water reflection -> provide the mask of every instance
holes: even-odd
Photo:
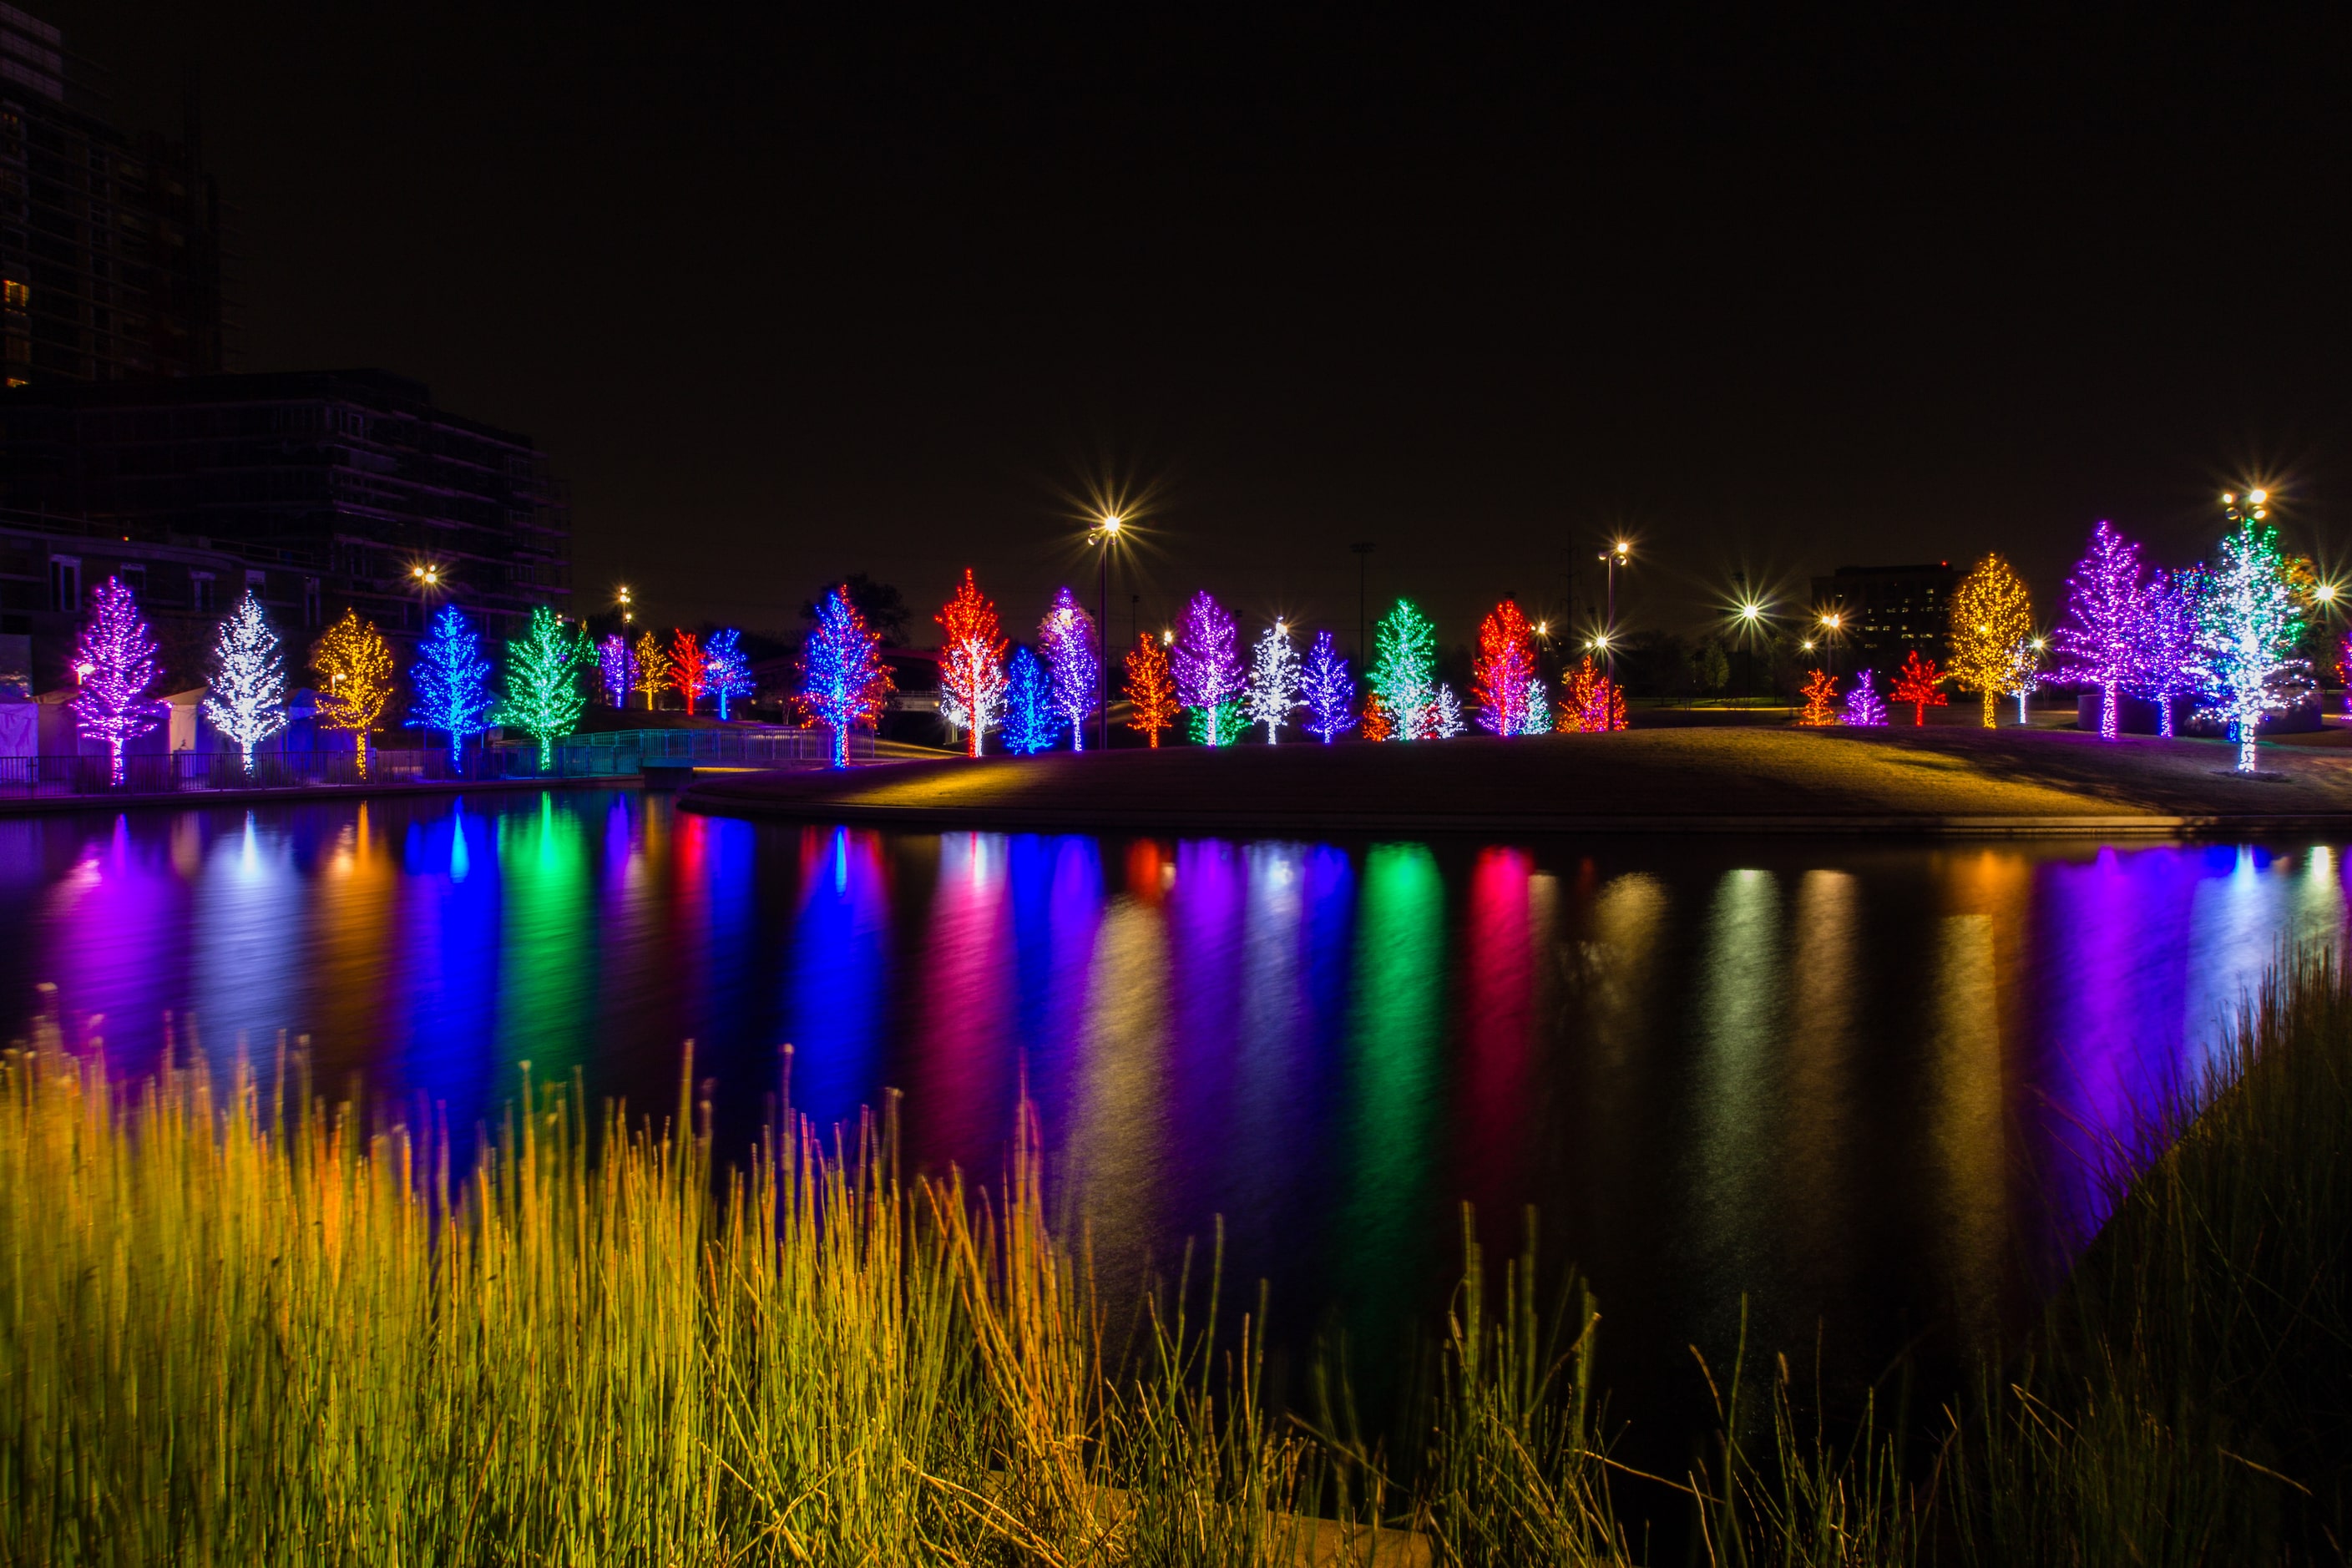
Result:
[[[272,1057],[280,1031],[311,1037],[324,1089],[363,1074],[381,1104],[431,1100],[457,1129],[491,1115],[526,1058],[541,1081],[577,1069],[593,1092],[667,1110],[688,1036],[732,1148],[749,1140],[776,1089],[778,1047],[792,1045],[792,1104],[823,1124],[903,1089],[908,1163],[997,1176],[1014,1104],[1033,1100],[1073,1210],[1092,1224],[1106,1278],[1160,1262],[1224,1214],[1236,1279],[1269,1275],[1297,1329],[1333,1309],[1376,1343],[1441,1295],[1455,1254],[1454,1203],[1474,1200],[1490,1245],[1512,1243],[1522,1202],[1542,1205],[1549,1256],[1579,1259],[1596,1279],[1623,1363],[1687,1368],[1687,1342],[1721,1343],[1746,1293],[1762,1336],[1801,1346],[1825,1325],[1856,1360],[1874,1360],[1927,1321],[1991,1326],[2021,1257],[2076,1239],[2100,1218],[2098,1172],[2147,1111],[2206,1067],[2246,988],[2281,950],[2342,940],[2347,868],[2337,846],[1871,847],[1848,844],[1335,845],[777,828],[678,816],[659,797],[594,793],[0,822],[0,983],[19,1012],[49,980],[76,1028],[101,1034],[119,1070],[140,1071],[161,1047],[166,1014],[194,1024],[214,1059]]]

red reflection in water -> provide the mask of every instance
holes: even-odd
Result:
[[[1471,873],[1462,959],[1464,996],[1462,1104],[1457,1131],[1465,1194],[1485,1213],[1503,1213],[1517,1201],[1518,1147],[1528,1091],[1535,1032],[1535,959],[1529,880],[1533,864],[1525,851],[1490,847],[1481,851]]]
[[[1014,973],[1005,840],[1000,836],[961,833],[941,839],[939,877],[923,964],[926,980],[921,1027],[908,1040],[906,1114],[915,1147],[969,1168],[988,1173],[1003,1142],[1015,1089],[1013,1042],[1008,1039],[1009,983]]]

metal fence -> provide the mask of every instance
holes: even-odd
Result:
[[[369,749],[363,776],[357,755],[349,752],[265,752],[255,754],[249,772],[237,752],[130,754],[121,759],[122,777],[117,781],[107,755],[0,756],[0,798],[203,795],[220,791],[371,785],[634,776],[647,760],[669,764],[782,768],[824,766],[830,759],[830,735],[824,731],[769,730],[765,731],[650,731],[575,735],[556,742],[543,766],[536,744],[503,742],[469,748],[455,765],[446,749]],[[874,737],[860,731],[852,733],[852,760],[871,760]]]

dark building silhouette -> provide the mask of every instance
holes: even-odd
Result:
[[[182,138],[126,134],[102,119],[56,27],[0,4],[0,379],[7,386],[181,377],[233,369],[226,345],[220,205],[214,181],[203,171],[193,106]]]
[[[1941,665],[1948,662],[1948,606],[1959,575],[1946,562],[1928,564],[1877,567],[1840,566],[1832,576],[1812,578],[1814,626],[1818,629],[1820,616],[1834,613],[1842,618],[1839,639],[1841,665],[1848,668],[1871,668],[1889,676],[1899,668],[1912,647]]]
[[[425,386],[379,371],[358,370],[23,387],[0,392],[0,528],[15,543],[0,578],[0,612],[9,631],[34,636],[36,671],[47,668],[47,645],[70,636],[88,588],[122,563],[152,559],[151,593],[170,583],[174,599],[154,607],[217,616],[243,593],[248,573],[290,647],[298,648],[350,606],[395,637],[415,634],[440,602],[456,602],[493,638],[517,635],[535,605],[569,605],[571,528],[563,493],[528,438],[436,409]]]

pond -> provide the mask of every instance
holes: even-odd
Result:
[[[1314,843],[791,828],[679,814],[666,797],[616,789],[0,820],[0,1005],[28,1016],[47,981],[76,1037],[98,1035],[118,1077],[153,1065],[167,1017],[214,1062],[273,1059],[278,1031],[306,1036],[322,1093],[361,1081],[383,1117],[436,1101],[456,1129],[495,1119],[523,1063],[658,1113],[674,1104],[683,1040],[710,1090],[724,1152],[746,1150],[777,1089],[785,1042],[793,1107],[825,1124],[902,1089],[905,1161],[996,1179],[1023,1093],[1035,1105],[1056,1178],[1111,1285],[1167,1269],[1223,1215],[1227,1291],[1270,1280],[1281,1361],[1343,1329],[1359,1380],[1392,1390],[1412,1333],[1435,1324],[1458,1266],[1465,1199],[1491,1251],[1516,1248],[1524,1205],[1538,1210],[1546,1264],[1580,1267],[1604,1312],[1601,1372],[1620,1414],[1658,1436],[1704,1395],[1687,1347],[1727,1356],[1747,1300],[1751,1341],[1852,1381],[2009,1321],[2099,1213],[2096,1172],[2119,1140],[2210,1058],[2235,1006],[2282,950],[2339,940],[2347,921],[2345,856],[2337,846],[1860,843],[1721,838]]]

